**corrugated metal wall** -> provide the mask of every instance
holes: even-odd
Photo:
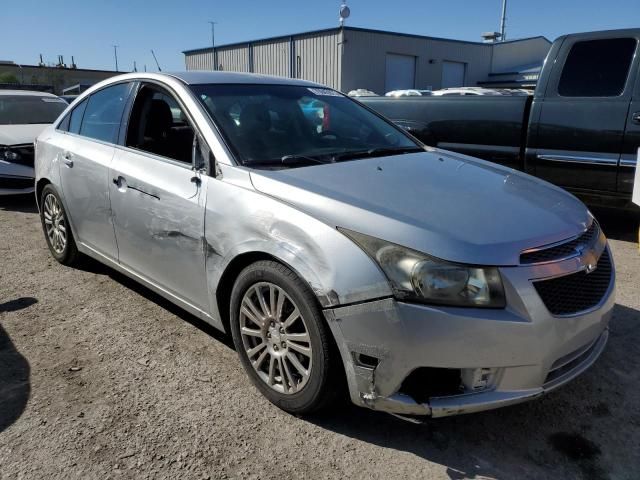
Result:
[[[253,46],[253,72],[262,74],[286,77],[290,77],[290,42],[288,38],[283,38],[272,41],[256,42]]]
[[[363,31],[346,30],[344,34],[345,49],[343,59],[341,89],[346,92],[352,89],[365,88],[383,94],[387,91],[385,80],[386,57],[387,53],[416,56],[416,71],[415,88],[441,88],[442,76],[442,61],[462,62],[466,64],[465,86],[475,86],[477,81],[486,79],[489,72],[491,57],[491,46],[481,44],[433,39]]]
[[[336,31],[321,34],[300,36],[295,37],[294,53],[295,77],[320,83],[336,89],[341,89],[341,68],[340,53],[341,47],[340,42],[341,34],[337,29]]]
[[[241,72],[249,72],[249,45],[241,47],[228,47],[217,49],[217,61],[219,70]]]
[[[211,49],[185,54],[185,64],[186,70],[212,70],[212,60]]]
[[[340,89],[341,72],[340,51],[340,34],[337,30],[320,33],[300,35],[225,47],[216,48],[218,68],[227,71],[250,72],[293,78],[305,79],[328,85],[334,88]],[[186,70],[211,70],[212,58],[210,49],[185,54]]]
[[[237,46],[216,48],[218,68],[227,71],[249,72],[249,45]],[[186,70],[212,70],[212,60],[211,49],[185,54],[185,62]]]
[[[366,88],[382,94],[389,90],[385,84],[387,54],[409,55],[415,57],[415,88],[442,88],[443,61],[465,63],[465,86],[477,86],[479,81],[485,81],[491,71],[502,71],[510,66],[517,66],[542,61],[547,52],[549,43],[543,37],[502,44],[486,44],[345,28],[343,32],[338,28],[328,30],[222,47],[218,48],[218,66],[227,71],[251,72],[279,76],[305,79],[328,85],[344,92],[358,88]],[[204,49],[185,54],[186,70],[211,70],[211,51]]]

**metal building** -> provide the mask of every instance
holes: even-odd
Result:
[[[455,40],[351,27],[340,27],[218,46],[213,53],[211,47],[184,51],[186,70],[211,70],[214,63],[219,70],[259,73],[305,79],[328,85],[344,92],[358,88],[365,88],[380,94],[397,89],[416,88],[421,89],[487,85],[496,86],[518,86],[532,83],[531,74],[526,81],[513,74],[542,64],[551,44],[545,37],[537,37],[498,43],[487,43]]]

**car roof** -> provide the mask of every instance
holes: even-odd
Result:
[[[57,98],[57,96],[53,94],[46,92],[37,91],[23,90],[8,90],[0,89],[0,96],[34,96],[53,97]]]
[[[320,87],[323,85],[304,80],[273,76],[250,73],[231,72],[221,71],[184,71],[182,72],[167,72],[162,74],[174,77],[189,85],[208,84],[268,84],[309,86]]]

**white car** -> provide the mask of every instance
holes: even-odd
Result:
[[[367,89],[359,88],[360,89],[356,89],[349,91],[347,95],[350,97],[376,96],[380,96],[379,95],[372,91]]]
[[[0,195],[21,194],[34,193],[34,140],[49,124],[53,123],[59,115],[68,105],[64,100],[52,94],[33,91],[11,90],[0,90]]]
[[[431,95],[438,96],[454,95],[461,96],[467,96],[472,95],[476,96],[485,95],[490,95],[495,96],[503,94],[496,90],[477,87],[457,87],[455,88],[447,88],[433,91]]]
[[[395,90],[387,92],[384,96],[391,97],[396,97],[417,96],[427,96],[431,95],[431,90],[407,89],[405,90]]]

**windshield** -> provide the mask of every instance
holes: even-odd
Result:
[[[422,150],[418,144],[396,127],[366,109],[356,102],[331,89],[284,85],[213,84],[192,86],[193,90],[215,121],[240,162],[249,166],[280,166],[287,167],[403,153]]]
[[[64,109],[68,106],[65,101],[57,97],[20,95],[0,95],[0,125],[44,124],[53,123]]]

